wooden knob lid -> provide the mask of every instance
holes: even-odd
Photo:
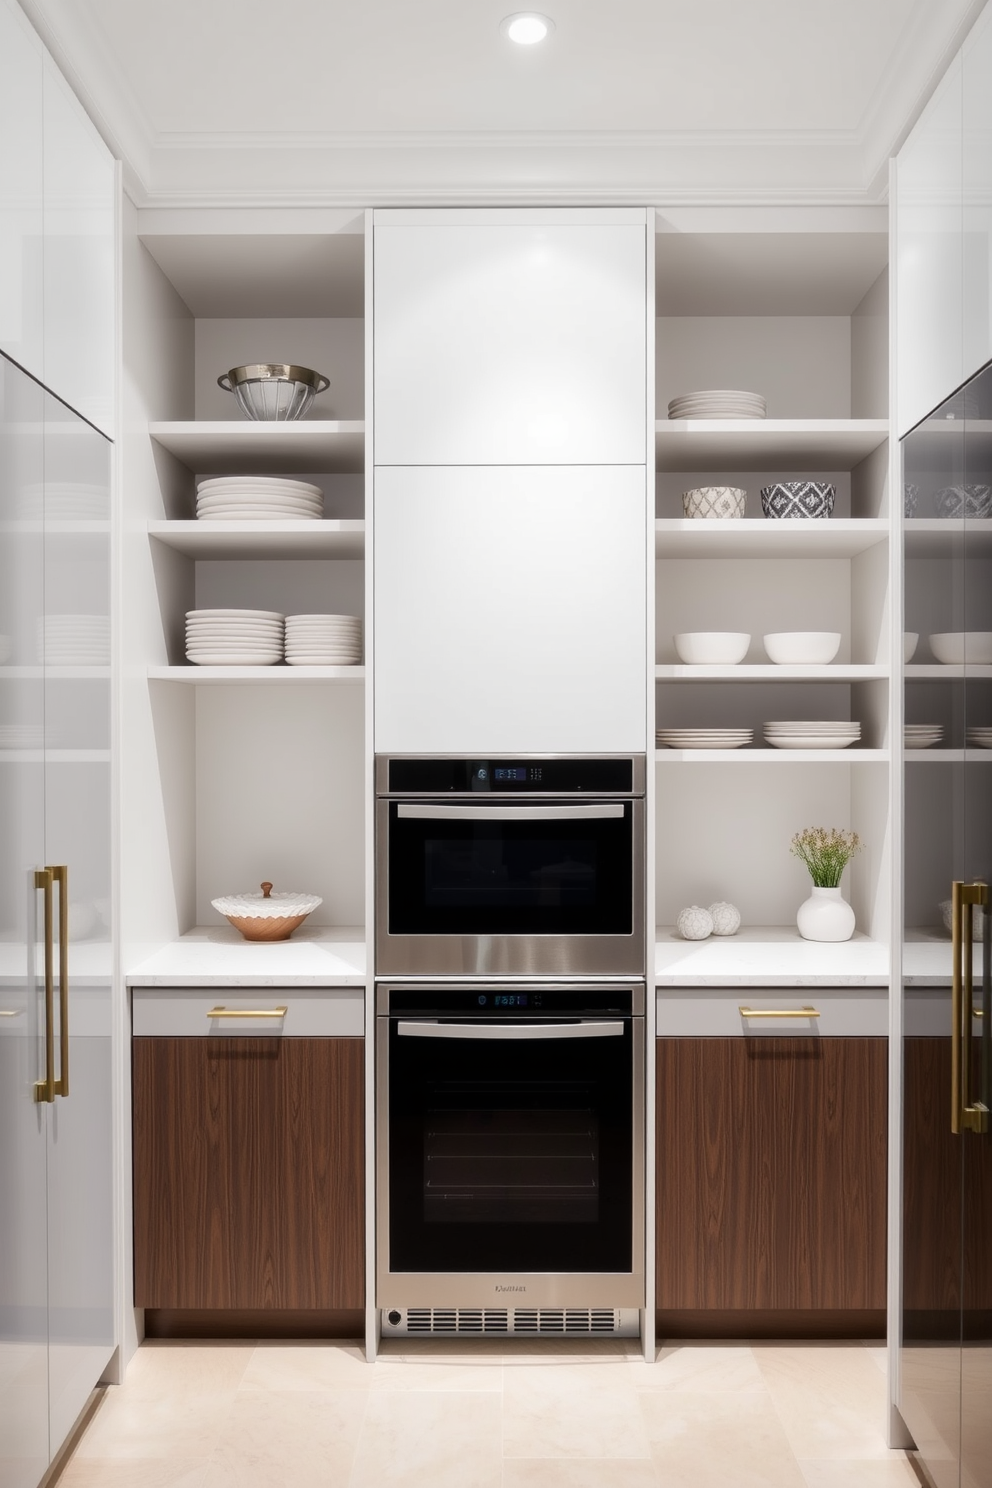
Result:
[[[263,897],[267,899],[270,897],[273,884],[269,880],[261,883],[260,887],[261,887],[263,893]]]

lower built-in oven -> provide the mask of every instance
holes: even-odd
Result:
[[[377,986],[377,1300],[384,1332],[637,1332],[636,1310],[644,1306],[644,985],[528,985],[472,983]]]
[[[376,758],[376,976],[572,977],[645,974],[645,757],[381,757]]]

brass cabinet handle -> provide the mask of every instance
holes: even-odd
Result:
[[[273,1019],[285,1017],[288,1011],[287,1004],[269,1009],[229,1009],[223,1006],[211,1008],[207,1014],[207,1018],[240,1018]]]
[[[23,1015],[23,1009],[15,1009],[13,1010],[0,1010],[0,1018],[5,1017],[11,1018]]]
[[[739,1013],[744,1018],[769,1018],[776,1019],[799,1018],[817,1018],[821,1016],[820,1011],[809,1005],[799,1009],[780,1010],[772,1009],[753,1009],[749,1007],[739,1005]]]
[[[65,1098],[69,1093],[69,1068],[70,1046],[69,1011],[69,937],[68,915],[69,901],[67,864],[50,867],[53,882],[59,886],[59,1019],[60,1075],[55,1084],[55,1094]]]
[[[44,890],[44,960],[45,994],[45,1078],[35,1082],[33,1089],[35,1103],[53,1103],[55,1096],[54,1055],[54,958],[53,935],[53,874],[50,868],[35,870],[35,888]]]
[[[973,997],[973,910],[975,905],[983,906],[988,914],[989,900],[988,885],[981,881],[969,883],[954,880],[952,888],[951,1107],[951,1130],[955,1135],[968,1131],[982,1133],[988,1130],[988,1107],[981,1101],[971,1101]]]

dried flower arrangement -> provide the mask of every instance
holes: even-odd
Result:
[[[833,828],[809,827],[796,834],[792,840],[791,852],[804,862],[816,887],[838,887],[844,869],[849,861],[861,848],[861,840],[856,832]]]

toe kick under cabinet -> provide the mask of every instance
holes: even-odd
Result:
[[[191,1320],[233,1324],[238,1312],[253,1331],[292,1323],[292,1314],[307,1314],[322,1331],[340,1330],[364,1303],[364,1095],[363,990],[359,988],[135,988],[133,994],[133,1065],[135,1305],[146,1309],[149,1332],[188,1331]]]
[[[659,989],[657,1059],[656,1305],[661,1336],[870,1336],[883,1333],[886,1292],[886,1145],[887,1091],[886,990],[879,987],[746,989]]]

